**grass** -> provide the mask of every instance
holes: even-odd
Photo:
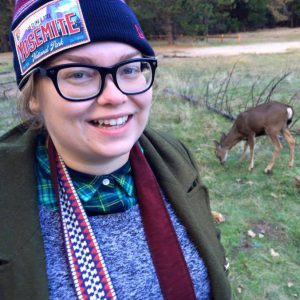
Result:
[[[221,212],[226,218],[225,222],[217,225],[222,233],[222,240],[231,264],[230,277],[234,298],[239,300],[268,299],[273,300],[300,299],[300,231],[299,226],[300,204],[299,191],[294,183],[294,177],[300,177],[300,156],[299,141],[296,145],[295,156],[295,166],[291,169],[287,169],[288,155],[288,148],[285,142],[279,158],[276,163],[272,175],[264,175],[263,170],[272,154],[273,148],[267,138],[258,138],[255,153],[255,168],[250,174],[247,169],[247,160],[239,164],[238,159],[243,145],[238,145],[231,150],[226,166],[221,166],[214,156],[213,140],[218,140],[222,131],[228,131],[232,124],[219,115],[207,110],[204,100],[208,97],[213,103],[216,99],[216,91],[220,88],[235,64],[236,66],[226,94],[236,113],[249,101],[250,90],[256,80],[254,96],[258,95],[270,80],[288,71],[292,73],[278,86],[273,95],[273,98],[287,103],[293,96],[296,100],[299,94],[300,80],[298,66],[300,55],[297,51],[284,54],[260,55],[243,55],[238,57],[190,58],[164,58],[160,60],[154,92],[154,98],[150,122],[151,126],[170,133],[182,140],[192,151],[197,159],[202,181],[209,189],[212,209]],[[18,121],[12,116],[15,110],[11,97],[0,98],[0,111],[1,115],[0,134]],[[198,101],[197,105],[193,105],[179,97],[164,92],[165,88],[169,88],[179,93],[192,96]],[[296,118],[300,116],[300,100],[294,102]],[[11,68],[11,65],[1,62],[0,68]],[[248,230],[255,232],[256,236],[251,238],[248,234]],[[299,130],[300,122],[296,122],[293,130]],[[277,258],[271,255],[271,249],[278,253]],[[265,31],[265,40],[270,39]],[[297,142],[300,137],[295,135]]]
[[[191,148],[199,163],[199,167],[202,180],[209,189],[212,209],[220,212],[225,215],[226,221],[218,226],[222,232],[222,240],[230,260],[231,266],[230,277],[235,299],[297,299],[300,294],[300,262],[299,258],[300,240],[300,234],[298,222],[300,213],[299,192],[294,184],[294,178],[300,174],[300,164],[299,145],[296,149],[295,166],[292,170],[287,169],[288,154],[287,147],[284,148],[279,159],[276,164],[272,175],[267,176],[263,173],[263,169],[271,156],[272,148],[269,142],[263,138],[259,141],[256,150],[256,163],[254,171],[250,174],[247,170],[247,161],[241,164],[237,162],[240,147],[233,149],[226,166],[222,167],[216,160],[212,146],[212,139],[217,137],[217,133],[222,128],[229,128],[231,124],[212,114],[202,107],[193,107],[176,99],[170,99],[157,96],[154,106],[151,121],[152,126],[171,133],[181,139]],[[246,234],[250,229],[257,233],[256,238],[251,238]],[[281,255],[274,258],[269,254],[272,248]],[[288,288],[289,281],[293,283],[292,287]],[[243,287],[240,294],[238,290],[239,286]],[[259,233],[263,234],[262,238],[258,238]]]
[[[297,143],[295,153],[295,166],[291,169],[287,168],[289,151],[285,141],[280,156],[275,165],[272,175],[267,176],[262,171],[271,157],[273,149],[271,143],[264,137],[257,139],[255,155],[255,168],[250,174],[247,169],[248,161],[239,163],[238,159],[243,145],[237,145],[230,153],[228,161],[223,168],[214,156],[213,139],[219,139],[221,132],[229,130],[232,124],[220,116],[206,109],[203,100],[208,81],[215,75],[210,85],[217,87],[228,74],[236,62],[237,64],[232,85],[229,90],[230,100],[235,106],[237,113],[240,104],[246,101],[246,97],[252,84],[258,77],[262,78],[258,85],[258,90],[262,89],[275,75],[280,75],[288,70],[293,73],[274,91],[273,98],[285,102],[297,93],[300,85],[297,65],[300,53],[295,53],[264,55],[244,55],[239,57],[213,58],[189,58],[185,59],[171,58],[161,60],[150,123],[153,127],[171,133],[183,141],[193,152],[198,162],[202,180],[209,189],[212,209],[220,212],[225,215],[226,221],[218,226],[222,233],[222,240],[231,263],[230,278],[235,299],[300,299],[300,231],[298,223],[300,210],[299,191],[294,183],[294,178],[300,175],[300,149]],[[181,98],[164,93],[164,88],[170,88],[182,94],[191,95],[200,102],[196,105],[192,105]],[[295,115],[300,117],[299,100],[294,102]],[[257,235],[252,239],[248,234],[248,230],[254,231]],[[280,254],[277,258],[270,254],[271,249]],[[299,130],[300,123],[296,122],[293,130]],[[237,90],[231,87],[238,83]]]

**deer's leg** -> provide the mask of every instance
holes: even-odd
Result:
[[[248,145],[248,140],[247,140],[244,145],[244,148],[240,158],[239,161],[242,162],[245,157],[246,153],[246,151],[248,147],[249,143]]]
[[[279,154],[282,147],[277,135],[278,134],[268,134],[271,139],[271,141],[274,147],[274,150],[271,161],[269,163],[265,169],[264,171],[266,174],[270,173],[272,169],[276,159]]]
[[[294,163],[294,153],[295,141],[294,137],[293,137],[288,129],[284,129],[283,132],[284,137],[286,140],[289,146],[290,150],[290,155],[288,165],[290,167],[292,167]]]
[[[248,170],[251,171],[253,170],[254,166],[254,149],[255,141],[255,137],[256,136],[252,135],[248,137],[248,141],[247,142],[249,146],[250,150],[250,157]]]

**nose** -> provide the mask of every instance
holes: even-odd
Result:
[[[102,93],[98,96],[97,101],[99,104],[103,105],[107,104],[114,105],[119,105],[123,103],[128,99],[127,95],[126,95],[119,90],[113,80],[112,75],[108,74],[105,79],[103,88]]]

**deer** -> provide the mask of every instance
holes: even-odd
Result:
[[[287,142],[290,150],[289,156],[288,167],[292,167],[294,163],[294,154],[295,140],[289,130],[289,126],[292,121],[294,113],[292,106],[276,101],[271,101],[253,107],[246,111],[240,113],[236,119],[228,134],[223,133],[219,142],[215,141],[215,154],[222,164],[224,164],[228,156],[229,150],[242,140],[245,140],[243,151],[240,157],[240,162],[244,159],[248,146],[250,149],[250,157],[248,170],[252,171],[254,167],[254,152],[255,138],[261,136],[268,136],[270,139],[274,147],[274,151],[271,160],[263,171],[267,174],[271,173],[276,159],[280,153],[282,146],[279,139],[279,134],[281,133]]]

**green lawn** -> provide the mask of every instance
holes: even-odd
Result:
[[[222,233],[222,240],[231,263],[230,278],[235,299],[300,299],[300,231],[298,222],[300,213],[300,194],[294,182],[295,177],[300,177],[300,160],[299,143],[296,144],[294,169],[287,169],[289,151],[287,144],[283,141],[283,149],[274,167],[272,175],[265,175],[263,171],[273,152],[273,147],[266,137],[258,138],[255,150],[255,169],[250,173],[247,168],[248,164],[247,159],[239,164],[238,159],[242,149],[242,143],[233,148],[225,166],[221,166],[214,155],[213,140],[218,140],[222,131],[230,130],[231,122],[207,109],[204,102],[207,97],[207,86],[209,90],[208,100],[213,104],[216,100],[216,92],[228,78],[230,72],[236,63],[235,69],[226,93],[229,103],[234,108],[233,113],[237,114],[252,97],[250,91],[255,81],[253,100],[274,79],[287,72],[292,72],[275,90],[271,99],[286,102],[293,98],[296,118],[300,116],[300,102],[297,97],[300,86],[298,64],[300,53],[268,55],[247,55],[225,58],[161,59],[152,116],[150,122],[152,126],[171,133],[186,143],[192,150],[198,161],[202,180],[209,189],[212,209],[220,212],[225,215],[226,221],[218,225]],[[191,95],[194,99],[199,101],[197,105],[190,104],[181,98],[162,92],[166,87],[184,95]],[[300,121],[294,125],[293,130],[300,130]],[[248,230],[255,232],[256,237],[249,237]],[[278,256],[271,256],[271,248],[276,252]],[[300,135],[294,135],[297,141]]]

